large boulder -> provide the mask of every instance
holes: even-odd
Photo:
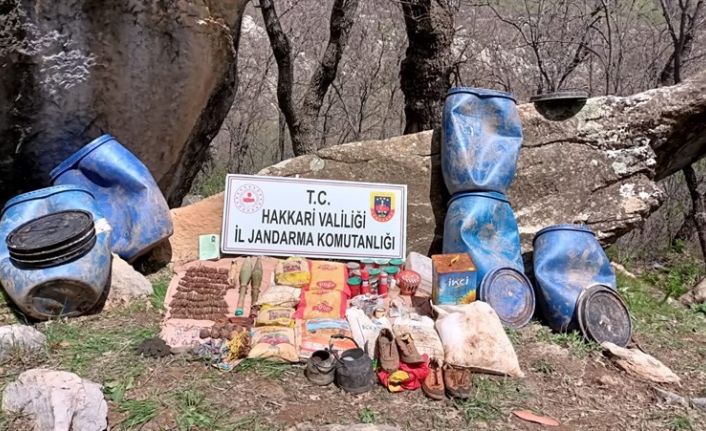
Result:
[[[601,97],[589,99],[582,111],[567,121],[552,121],[539,114],[531,103],[519,106],[524,132],[524,141],[518,164],[517,176],[508,194],[517,216],[524,250],[529,251],[534,234],[543,227],[559,223],[586,223],[594,230],[602,243],[608,245],[639,224],[661,204],[664,196],[656,181],[668,176],[702,157],[706,149],[706,71],[694,79],[677,86],[657,89],[627,97]],[[408,250],[425,254],[440,250],[446,204],[448,197],[441,173],[439,136],[430,131],[378,141],[357,142],[323,149],[313,154],[287,160],[258,172],[264,175],[408,184]],[[197,255],[198,234],[220,233],[223,196],[219,194],[190,206],[174,210],[175,234],[171,241],[174,261],[193,260]]]
[[[101,431],[107,429],[107,404],[103,396],[101,385],[89,381],[69,372],[40,369],[33,369],[24,372],[13,382],[6,386],[3,393],[2,406],[3,412],[23,415],[28,417],[32,423],[34,431],[69,431],[73,430],[92,431]]]
[[[202,0],[171,2],[120,0],[111,2],[66,0],[48,1],[0,0],[0,138],[0,203],[16,193],[47,185],[49,170],[91,139],[104,132],[113,134],[148,166],[171,205],[178,204],[189,189],[192,181],[208,152],[209,143],[218,131],[233,101],[236,84],[236,51],[241,19],[247,0]]]
[[[519,106],[524,132],[524,139],[515,180],[508,194],[516,213],[524,250],[529,250],[534,235],[540,228],[557,223],[586,223],[594,230],[603,244],[607,245],[638,225],[661,204],[664,196],[656,181],[670,175],[702,157],[706,151],[706,72],[679,86],[659,88],[627,97],[592,97],[576,116],[566,121],[552,121],[539,114],[532,104]],[[408,184],[408,249],[424,253],[439,251],[447,196],[440,168],[440,146],[438,135],[429,131],[380,141],[370,141],[330,147],[313,154],[284,161],[261,171],[262,175],[402,183]]]

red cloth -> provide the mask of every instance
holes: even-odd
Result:
[[[413,365],[409,365],[405,363],[400,363],[399,371],[403,371],[409,374],[409,378],[401,384],[401,389],[411,391],[419,389],[422,383],[429,373],[429,356],[425,354],[423,355],[424,363]],[[391,374],[381,369],[377,373],[380,383],[387,388],[389,388],[388,382]]]

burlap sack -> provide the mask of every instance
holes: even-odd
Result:
[[[487,303],[476,301],[470,304],[458,306],[453,313],[432,305],[438,316],[435,325],[444,347],[445,363],[455,366],[469,368],[474,371],[516,377],[525,377],[520,368],[516,354],[499,318],[493,309]]]

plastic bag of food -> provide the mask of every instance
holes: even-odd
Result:
[[[366,315],[365,311],[351,307],[346,312],[346,318],[350,327],[354,339],[359,346],[367,346],[368,355],[374,360],[375,354],[375,344],[381,330],[384,328],[392,329],[391,323],[386,317],[376,318],[371,318]]]
[[[301,288],[309,285],[311,279],[311,275],[308,261],[306,259],[298,257],[291,257],[278,263],[275,270],[275,278],[277,284],[291,286]]]
[[[340,319],[344,317],[347,306],[347,299],[344,292],[333,290],[302,290],[301,298],[295,316],[296,318],[305,320],[322,318],[335,319]]]
[[[298,362],[299,358],[296,347],[294,329],[276,326],[253,327],[251,341],[252,347],[247,358],[253,358],[279,360],[291,362]]]
[[[396,336],[399,336],[405,333],[411,334],[415,345],[420,354],[427,354],[430,359],[436,359],[440,364],[444,364],[444,347],[440,338],[434,326],[434,321],[427,316],[422,316],[412,312],[408,317],[401,317],[396,319],[393,325],[393,329]]]
[[[256,305],[263,306],[274,306],[294,308],[299,302],[301,294],[301,289],[289,286],[275,285],[270,287],[260,295]]]
[[[347,284],[347,269],[345,265],[341,263],[322,261],[311,261],[311,280],[309,285],[304,289],[311,290],[337,291],[346,293],[346,296],[350,296],[350,290]]]
[[[293,328],[295,324],[295,321],[293,317],[294,311],[292,308],[286,307],[278,307],[264,306],[258,311],[255,323],[256,326],[284,326]]]
[[[333,340],[333,349],[340,352],[357,347],[350,339],[337,339],[331,340],[331,336],[335,335],[352,336],[348,322],[344,319],[312,319],[314,320],[302,321],[297,322],[297,330],[296,334],[300,344],[299,354],[302,359],[308,359],[313,352],[329,348],[329,342]]]
[[[444,309],[432,305],[438,316],[435,325],[444,347],[445,362],[453,366],[469,368],[475,371],[515,377],[525,377],[520,368],[516,354],[499,318],[490,305],[481,301],[477,301],[472,303],[455,307],[459,312],[449,312]]]

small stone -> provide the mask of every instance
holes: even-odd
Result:
[[[41,354],[46,342],[46,336],[34,328],[35,327],[19,324],[0,326],[0,362],[4,361],[10,358],[15,354],[23,356]]]
[[[113,255],[111,282],[110,290],[106,301],[105,308],[109,309],[121,304],[127,304],[137,299],[152,295],[153,291],[152,285],[148,279],[138,272],[128,263],[116,255]]]
[[[602,386],[619,386],[621,383],[620,379],[617,378],[609,375],[605,374],[598,377],[597,382]]]
[[[676,383],[680,382],[680,378],[661,362],[653,357],[637,349],[630,349],[622,348],[610,342],[605,342],[600,345],[609,352],[611,358],[616,365],[630,374],[653,382],[662,383]]]

